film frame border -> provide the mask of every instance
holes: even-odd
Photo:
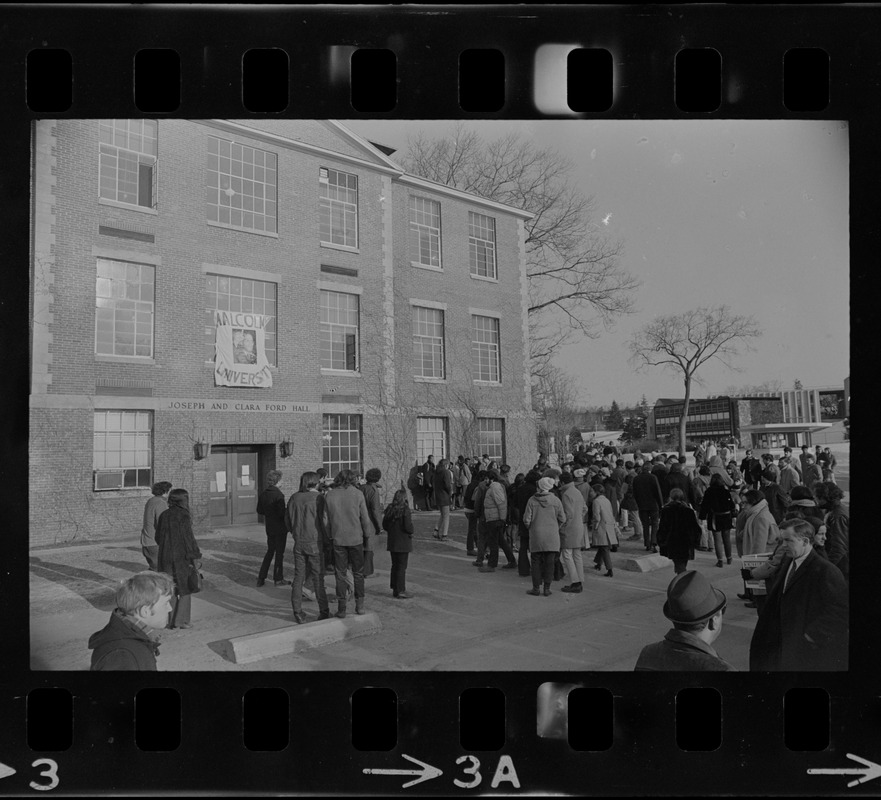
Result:
[[[317,71],[302,83],[283,116],[309,118],[619,119],[635,117],[682,119],[842,119],[850,124],[851,186],[851,286],[871,286],[870,255],[878,252],[871,168],[879,113],[872,29],[880,17],[875,7],[670,6],[579,7],[497,6],[475,8],[439,7],[268,7],[253,16],[254,41],[243,42],[236,20],[250,8],[4,7],[2,99],[8,115],[0,134],[7,158],[4,209],[12,230],[28,231],[30,122],[37,117],[138,117],[124,64],[147,42],[179,50],[184,84],[174,117],[260,118],[242,106],[238,65],[249,47],[284,47],[290,57],[292,86],[299,75],[294,65]],[[755,720],[779,724],[786,688],[824,686],[832,699],[831,743],[822,761],[845,767],[844,752],[863,752],[881,721],[881,703],[873,669],[878,662],[878,612],[869,601],[868,544],[857,542],[852,597],[851,670],[846,674],[696,676],[613,673],[334,673],[326,675],[279,674],[165,673],[117,676],[104,687],[87,674],[31,672],[28,667],[27,616],[27,543],[23,538],[8,545],[9,576],[0,588],[8,653],[2,673],[0,759],[21,771],[44,755],[26,748],[25,699],[31,689],[60,685],[72,692],[77,730],[72,747],[57,758],[70,765],[56,793],[74,793],[112,786],[120,792],[244,790],[258,781],[262,792],[386,792],[391,784],[364,777],[361,769],[395,761],[405,751],[462,778],[453,765],[462,755],[457,720],[448,713],[449,701],[475,686],[498,686],[506,695],[506,745],[497,753],[486,753],[485,764],[495,764],[500,753],[512,756],[523,791],[684,794],[719,791],[763,794],[840,793],[842,785],[805,776],[805,755],[785,750],[774,724],[756,727]],[[534,82],[532,55],[540,44],[575,41],[616,55],[615,100],[607,113],[539,114],[528,89]],[[535,692],[546,680],[606,687],[615,695],[615,745],[607,752],[586,754],[535,736]],[[260,684],[285,687],[293,710],[308,706],[317,691],[329,693],[332,712],[323,718],[321,735],[279,753],[251,753],[242,746],[239,712],[244,691]],[[389,49],[396,52],[400,80],[394,112],[358,114],[349,103],[349,84],[332,79],[325,58],[331,47]],[[684,46],[719,50],[723,73],[736,70],[745,89],[741,98],[708,113],[680,111],[673,100],[674,69],[671,57]],[[129,710],[122,698],[144,687],[175,686],[182,694],[181,748],[161,755],[137,750],[127,732]],[[676,747],[670,707],[679,688],[714,686],[721,694],[725,716],[736,708],[736,721],[725,720],[722,747],[714,753],[689,754]],[[454,52],[472,48],[496,49],[505,54],[506,102],[498,113],[463,113],[457,103],[455,58],[437,60],[439,46]],[[22,83],[28,51],[53,45],[73,53],[74,99],[68,112],[35,114],[26,107]],[[350,695],[363,685],[392,686],[400,703],[398,747],[386,754],[351,749]],[[823,112],[789,112],[783,104],[782,53],[795,46],[822,48],[830,57],[830,100]],[[863,373],[871,317],[868,293],[852,294],[851,339],[859,344],[851,373]],[[28,274],[7,268],[7,292],[18,301],[6,324],[17,331],[28,325]],[[27,431],[27,392],[4,400],[11,430]],[[27,237],[3,242],[7,263],[27,263]],[[10,464],[27,459],[27,437],[8,440]],[[12,362],[15,385],[28,386],[27,355]],[[19,498],[27,495],[27,480],[12,470],[9,489]],[[447,779],[419,786],[427,794],[451,791]],[[346,752],[349,769],[339,769],[338,752]],[[430,744],[418,739],[420,729],[433,731]],[[28,524],[23,507],[12,518]],[[478,34],[462,21],[483,23]],[[869,519],[858,505],[856,519]],[[95,41],[105,45],[95,59]],[[431,704],[438,693],[448,702]]]

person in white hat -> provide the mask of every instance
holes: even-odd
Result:
[[[635,671],[737,671],[719,656],[711,645],[721,633],[723,616],[728,602],[724,592],[712,586],[704,576],[695,571],[685,571],[674,577],[667,589],[667,599],[663,608],[664,615],[673,622],[673,627],[661,642],[650,644],[643,648],[635,665]]]

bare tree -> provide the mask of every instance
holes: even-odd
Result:
[[[685,454],[686,423],[691,394],[691,385],[698,369],[709,360],[716,359],[732,369],[731,359],[743,350],[751,350],[750,340],[762,334],[754,317],[734,314],[729,307],[723,305],[714,307],[702,307],[676,315],[659,316],[639,330],[628,343],[632,361],[637,367],[660,366],[683,376],[685,398],[679,429],[679,453]]]
[[[610,238],[594,220],[596,198],[583,195],[570,181],[573,163],[554,149],[536,147],[533,142],[515,133],[487,142],[459,122],[446,137],[429,139],[423,132],[408,141],[409,153],[401,162],[410,173],[534,213],[526,223],[526,250],[533,375],[544,369],[560,346],[579,334],[594,338],[619,315],[632,312],[632,295],[641,283],[620,267],[619,260],[623,250],[621,242]]]
[[[533,379],[532,392],[533,410],[538,417],[539,425],[540,449],[548,453],[551,436],[561,452],[566,452],[571,431],[578,426],[579,415],[576,404],[577,394],[574,379],[564,371],[552,365],[546,365],[542,373]]]

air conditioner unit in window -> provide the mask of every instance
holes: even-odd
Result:
[[[104,490],[121,489],[123,484],[123,472],[119,470],[94,470],[94,489],[97,491]]]

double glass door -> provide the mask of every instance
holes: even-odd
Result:
[[[258,474],[258,453],[256,448],[247,446],[212,446],[209,458],[209,511],[212,525],[249,524],[259,522],[256,508],[259,491]]]

